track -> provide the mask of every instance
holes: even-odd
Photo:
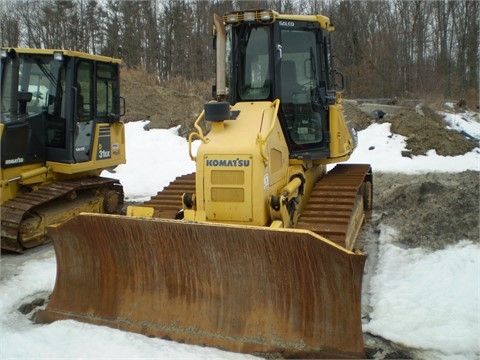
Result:
[[[29,217],[29,213],[33,211],[40,206],[61,198],[73,192],[109,187],[114,188],[121,194],[120,202],[123,203],[123,190],[117,179],[104,178],[100,177],[89,177],[70,181],[58,181],[46,186],[42,187],[35,191],[24,193],[11,200],[6,201],[1,208],[1,248],[16,252],[23,252],[24,249],[19,238],[20,228],[22,221]],[[43,238],[36,241],[29,242],[28,247],[36,246],[46,241]]]
[[[142,205],[151,207],[155,209],[154,217],[169,219],[175,219],[178,211],[182,209],[182,197],[183,193],[195,193],[195,173],[188,174],[178,177],[168,185],[149,200]]]
[[[364,209],[367,213],[371,210],[372,178],[370,165],[358,164],[339,164],[315,184],[307,204],[296,227],[312,231],[344,247],[351,248],[364,220]],[[181,197],[183,193],[195,193],[195,173],[178,177],[143,205],[155,208],[154,217],[169,219],[175,219],[178,212],[182,207]]]
[[[372,206],[372,175],[370,165],[360,164],[339,164],[315,184],[307,204],[299,220],[297,228],[310,230],[334,242],[351,250],[365,218],[365,213],[369,216]]]

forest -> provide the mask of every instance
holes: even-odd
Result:
[[[214,13],[222,15],[228,11],[265,8],[288,14],[321,14],[329,17],[335,27],[334,38],[335,66],[347,79],[346,96],[358,98],[433,98],[478,101],[479,95],[480,1],[414,1],[396,0],[374,1],[325,0],[265,0],[251,1],[229,0],[156,0],[134,1],[102,0],[0,0],[0,40],[3,47],[19,47],[68,49],[121,58],[125,68],[141,72],[149,79],[161,84],[180,80],[188,84],[212,83],[215,59],[212,47],[212,18]]]

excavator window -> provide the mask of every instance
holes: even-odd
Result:
[[[47,146],[53,148],[62,149],[66,149],[66,135],[67,131],[66,127],[67,109],[64,99],[66,99],[66,88],[65,84],[66,70],[63,66],[56,72],[55,76],[49,84],[49,90],[48,103],[45,114],[47,119]]]
[[[76,79],[75,86],[72,88],[74,97],[75,112],[74,117],[76,121],[75,127],[74,150],[74,157],[77,162],[87,161],[90,159],[91,149],[93,145],[94,120],[91,112],[90,105],[92,102],[91,98],[92,78],[93,65],[92,61],[82,59],[78,61],[76,72]]]
[[[119,103],[115,100],[119,97],[118,80],[116,77],[116,69],[109,64],[97,64],[96,79],[97,103],[97,116],[108,118],[112,116],[118,116],[119,112]]]
[[[83,122],[84,121],[88,121],[93,119],[93,109],[92,105],[93,101],[93,86],[92,82],[93,62],[83,59],[78,61],[76,75],[75,85],[73,89],[76,99],[75,103],[76,109],[76,113],[77,121]]]
[[[20,58],[18,71],[20,75],[18,83],[18,88],[19,100],[15,109],[10,109],[10,99],[12,95],[11,88],[12,67],[7,64],[3,66],[5,72],[2,81],[2,112],[11,111],[20,112],[24,114],[30,114],[39,113],[48,106],[49,85],[50,81],[48,75],[53,71],[52,66],[47,59],[40,57]]]
[[[283,60],[281,63],[281,98],[282,102],[287,103],[292,103],[299,100],[302,95],[302,86],[298,82],[297,76],[296,65],[295,61],[291,60]]]
[[[60,78],[63,74],[64,69],[61,63],[57,61],[50,55],[35,53],[17,53],[14,49],[10,49],[7,57],[2,57],[2,90],[1,94],[2,102],[2,122],[8,123],[9,127],[18,127],[23,123],[29,130],[27,143],[24,147],[22,158],[25,163],[36,163],[44,161],[48,156],[47,146],[60,148],[65,146],[65,124],[57,120],[60,114],[62,83]]]

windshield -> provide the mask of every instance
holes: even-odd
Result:
[[[43,111],[53,112],[53,100],[56,94],[61,94],[60,78],[61,74],[60,69],[61,63],[54,60],[52,55],[30,55],[18,54],[19,58],[18,100],[17,109],[11,109],[12,87],[12,81],[13,61],[2,60],[1,109],[2,114],[9,112],[33,114]],[[2,116],[2,122],[7,117]],[[22,109],[22,102],[24,107]],[[17,96],[17,94],[12,95]]]

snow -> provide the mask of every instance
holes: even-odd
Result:
[[[449,126],[451,128],[464,134],[469,137],[477,140],[478,142],[480,139],[480,114],[469,111],[467,111],[464,115],[460,114],[460,115],[443,112],[441,114],[445,115],[445,120]]]
[[[372,170],[382,172],[400,172],[410,174],[418,174],[430,172],[459,172],[467,170],[480,170],[480,148],[477,148],[470,152],[460,156],[440,156],[433,150],[429,150],[426,156],[401,157],[401,151],[405,150],[406,142],[406,138],[401,135],[390,133],[390,123],[386,123],[380,124],[374,123],[365,130],[358,133],[359,141],[357,148],[350,158],[348,163],[368,163],[372,164]]]
[[[401,248],[391,243],[395,236],[395,230],[384,226],[381,231],[378,270],[371,281],[370,289],[374,289],[370,299],[373,310],[370,314],[371,321],[363,326],[363,330],[411,347],[436,350],[437,356],[450,357],[454,355],[463,358],[472,359],[480,354],[480,290],[479,286],[480,254],[480,245],[465,240],[441,250],[430,252],[422,248],[407,249]]]
[[[178,127],[166,130],[160,129],[144,130],[149,121],[126,123],[127,164],[118,166],[114,175],[104,172],[102,176],[113,177],[121,180],[127,199],[131,201],[145,201],[162,189],[178,176],[194,172],[195,164],[188,155],[188,142],[178,135]],[[197,142],[194,147],[196,151]]]
[[[423,350],[424,358],[455,359],[480,358],[480,244],[468,239],[439,251],[428,251],[424,249],[404,249],[395,244],[395,229],[381,227],[378,262],[369,287],[368,301],[371,308],[370,318],[364,325],[364,330],[409,347]],[[10,257],[1,257],[0,326],[0,355],[1,359],[80,358],[230,359],[253,359],[250,355],[232,353],[214,349],[177,343],[68,320],[46,325],[33,324],[28,317],[16,310],[19,306],[51,292],[54,285],[56,270],[54,251],[50,249],[41,253],[33,251],[24,255],[22,266],[13,269]],[[103,172],[104,176],[120,178],[128,200],[144,201],[177,177],[195,171],[194,163],[188,157],[188,142],[177,135],[177,128],[166,130],[153,129],[144,131],[145,122],[126,123],[127,164],[118,166],[115,173]],[[374,171],[416,174],[431,172],[460,172],[466,170],[480,171],[480,149],[455,157],[442,157],[431,151],[425,156],[402,157],[401,153],[405,148],[405,137],[390,133],[390,123],[374,124],[359,133],[359,146],[349,162],[356,163],[371,163]],[[445,118],[450,127],[479,138],[478,121],[465,114],[445,114]]]

